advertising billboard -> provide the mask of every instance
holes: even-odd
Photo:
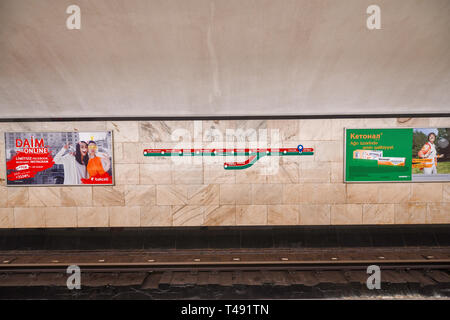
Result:
[[[345,129],[345,182],[415,182],[450,181],[450,149],[449,145],[450,133],[450,128],[389,128],[385,129]]]
[[[113,185],[113,164],[112,131],[104,132],[5,132],[6,176],[7,186],[24,185],[28,186],[51,185]]]

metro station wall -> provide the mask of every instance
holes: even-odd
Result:
[[[405,224],[429,224],[450,223],[450,183],[377,183],[343,184],[344,127],[374,128],[397,127],[450,127],[450,118],[395,118],[361,119],[264,120],[150,121],[25,122],[0,122],[0,178],[0,228],[167,226],[293,225]],[[29,187],[6,187],[4,132],[17,131],[113,131],[115,186]],[[267,129],[269,137],[271,129],[279,129],[282,147],[295,147],[299,144],[316,149],[314,156],[294,157],[279,157],[279,169],[276,174],[268,174],[261,160],[246,170],[225,170],[220,163],[211,164],[205,162],[177,165],[166,157],[144,157],[142,153],[144,148],[172,148],[178,143],[171,140],[172,131],[181,127],[190,133],[191,141],[201,142],[194,147],[208,147],[219,138],[204,133],[215,127],[223,132],[227,129]]]

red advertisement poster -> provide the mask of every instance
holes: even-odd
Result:
[[[5,132],[7,185],[113,185],[112,134],[109,130],[108,132]]]

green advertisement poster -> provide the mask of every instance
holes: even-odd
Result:
[[[346,182],[369,181],[379,182],[386,181],[412,181],[412,155],[413,129],[408,128],[404,129],[346,129],[345,178]]]
[[[399,182],[403,181],[422,182],[450,182],[450,128],[389,128],[387,129],[346,129],[345,136],[345,182]]]

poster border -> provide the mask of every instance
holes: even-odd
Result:
[[[444,127],[396,127],[374,128],[368,128],[352,127],[350,128],[344,127],[344,146],[343,150],[344,154],[343,169],[343,176],[345,184],[349,184],[356,183],[354,184],[363,183],[445,183],[450,181],[435,180],[419,181],[413,181],[411,172],[411,180],[407,181],[403,180],[404,181],[369,181],[371,180],[363,181],[347,181],[346,176],[346,162],[347,134],[347,130],[371,129],[412,129],[412,130],[420,128],[423,129],[440,129],[438,128],[448,129]]]
[[[113,130],[106,130],[102,131],[98,130],[79,130],[77,131],[5,131],[3,137],[5,150],[4,159],[5,172],[4,176],[5,180],[5,186],[8,187],[68,187],[83,187],[92,186],[115,186],[115,174],[114,151],[114,135]],[[111,174],[112,178],[112,184],[22,184],[24,185],[18,184],[12,185],[8,183],[7,175],[8,175],[7,171],[6,150],[6,133],[45,133],[62,133],[85,132],[107,132],[111,133],[111,142],[112,152],[111,156],[112,170]]]

